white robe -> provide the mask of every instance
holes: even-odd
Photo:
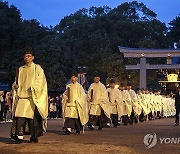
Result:
[[[130,94],[131,98],[132,107],[134,111],[135,115],[140,115],[141,113],[141,106],[138,104],[138,100],[137,95],[134,90],[131,89],[126,91]]]
[[[120,109],[123,111],[120,111],[122,115],[126,115],[130,116],[132,111],[132,106],[130,94],[126,91],[128,90],[126,90],[121,91],[120,89],[119,93],[122,100],[122,105],[121,103]]]
[[[166,117],[168,116],[168,104],[169,98],[163,97],[163,116]]]
[[[84,90],[82,86],[77,82],[74,84],[72,83],[67,85],[66,90],[63,95],[62,101],[62,105],[63,117],[66,118],[66,117],[73,118],[80,118],[81,124],[84,125],[88,122],[88,113],[87,98]],[[68,93],[68,88],[70,89],[69,94]],[[69,99],[69,102],[66,101]],[[68,98],[69,97],[71,98]]]
[[[97,116],[101,115],[101,110],[102,108],[104,112],[107,117],[110,118],[110,103],[109,103],[107,91],[105,86],[100,82],[98,83],[92,83],[88,90],[88,94],[89,110],[89,114],[92,115],[99,115]],[[93,96],[91,96],[92,94],[92,90],[93,92]],[[89,101],[92,99],[92,102]]]
[[[15,89],[13,92],[13,100],[12,115],[16,117],[22,117],[29,118],[33,119],[34,115],[34,111],[35,107],[36,106],[41,116],[45,119],[48,115],[48,99],[47,84],[43,69],[38,65],[33,63],[29,66],[25,65],[19,68],[19,70],[18,83],[19,87],[17,91]]]
[[[143,93],[139,94],[138,95],[138,101],[142,109],[142,111],[144,114],[145,115],[149,114],[148,113],[147,106],[145,98],[145,94],[141,94]]]
[[[151,111],[151,98],[150,94],[144,94],[144,100],[145,98],[144,103],[146,107],[146,115],[150,113]]]
[[[150,101],[149,108],[150,106],[150,110],[154,115],[155,107],[155,103],[154,102],[155,96],[152,92],[150,95]]]
[[[119,93],[120,93],[119,90],[120,89],[114,88],[108,88],[107,90],[109,98],[110,104],[110,113],[113,114],[119,114],[117,115],[122,116],[122,113],[120,111],[122,110],[120,109],[122,102],[122,100]]]
[[[162,112],[160,111],[162,111],[162,96],[160,95],[156,95],[156,111]]]

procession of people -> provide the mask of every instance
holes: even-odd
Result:
[[[78,81],[78,74],[75,70],[71,75],[71,83],[66,85],[66,90],[61,96],[54,99],[48,98],[48,91],[47,84],[44,72],[40,65],[33,63],[34,58],[33,49],[29,46],[25,51],[24,57],[25,65],[16,70],[16,78],[12,88],[12,97],[11,93],[7,93],[5,99],[9,106],[12,118],[11,139],[16,143],[23,143],[24,135],[30,135],[30,143],[38,143],[38,137],[42,136],[47,129],[47,120],[48,114],[50,119],[55,117],[60,118],[62,117],[64,122],[63,128],[63,135],[69,135],[73,133],[79,134],[84,133],[84,131],[88,129],[92,131],[97,128],[100,132],[105,128],[112,127],[116,128],[122,125],[135,124],[146,121],[176,116],[175,126],[179,125],[179,104],[180,87],[178,88],[178,92],[175,96],[175,100],[173,94],[162,95],[160,90],[144,89],[133,90],[130,81],[127,84],[121,83],[118,88],[116,81],[112,78],[107,86],[101,83],[101,77],[97,70],[94,74],[94,81],[90,86],[88,90],[85,90],[82,85]],[[0,97],[0,101],[4,101],[2,96],[3,94],[1,91]],[[7,119],[10,119],[8,114]],[[1,107],[2,109],[2,103],[0,103]]]
[[[122,82],[119,88],[116,88],[116,81],[113,79],[110,80],[109,88],[108,88],[100,82],[100,75],[95,71],[94,78],[94,83],[91,84],[86,95],[82,87],[77,81],[77,75],[73,74],[71,78],[72,79],[72,83],[68,85],[62,99],[63,103],[64,127],[64,132],[66,135],[70,135],[73,129],[79,134],[83,127],[87,126],[87,129],[94,130],[96,125],[98,130],[101,130],[106,127],[117,127],[121,125],[136,124],[139,122],[141,122],[163,118],[174,117],[176,113],[175,100],[172,94],[162,95],[160,90],[155,90],[153,93],[152,89],[140,89],[136,92],[132,88],[131,84],[128,82],[126,87]],[[83,113],[85,123],[81,121]],[[176,125],[179,124],[177,120],[179,116],[176,119]]]

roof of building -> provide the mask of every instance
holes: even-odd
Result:
[[[135,57],[133,58],[149,57],[153,58],[154,57],[180,57],[180,49],[155,49],[151,48],[153,49],[145,48],[131,48],[119,46],[118,47],[120,51],[120,52],[124,54],[124,57],[133,57],[131,58]]]

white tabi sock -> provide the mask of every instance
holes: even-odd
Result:
[[[67,128],[68,131],[71,132],[71,128]]]
[[[18,136],[18,140],[19,139],[23,140],[23,136]]]
[[[107,126],[110,126],[110,123],[107,123]]]

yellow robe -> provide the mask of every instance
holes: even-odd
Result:
[[[155,110],[154,101],[155,96],[152,92],[150,95],[150,104],[149,102],[150,112],[151,110],[153,114]]]
[[[66,91],[64,92],[62,100],[62,104],[63,118],[69,117],[70,118],[78,118],[79,116],[82,125],[85,125],[88,121],[89,116],[88,115],[87,97],[83,88],[77,81],[74,85],[73,83],[67,85]],[[68,93],[67,89],[69,88],[70,90],[69,94],[70,98],[69,97],[70,102],[67,102],[68,98]]]
[[[34,119],[34,113],[35,105],[43,119],[45,119],[48,115],[48,101],[47,84],[43,69],[38,65],[33,63],[29,66],[25,65],[19,68],[18,84],[19,86],[18,91],[14,90],[13,95],[13,106],[12,110],[13,116],[18,117],[22,117]]]
[[[159,96],[158,109],[161,113],[162,107],[162,96],[160,94]]]
[[[149,114],[148,105],[147,106],[148,97],[146,97],[146,94],[141,93],[141,104],[143,111],[144,115],[145,115]]]
[[[105,114],[109,119],[110,117],[110,103],[109,103],[107,91],[105,86],[100,82],[98,83],[92,83],[88,90],[88,94],[89,110],[89,114],[92,115],[99,115],[97,116],[101,115],[101,108],[102,108]],[[93,89],[93,98],[92,102],[90,102],[91,96],[91,92]]]
[[[132,107],[135,113],[135,115],[140,115],[141,113],[141,108],[139,104],[138,105],[138,100],[137,95],[134,90],[131,89],[126,91],[130,94],[131,99]]]
[[[119,90],[120,89],[113,88],[115,89],[112,88],[108,88],[107,91],[109,94],[110,108],[110,113],[113,114],[119,114],[117,115],[122,116],[122,113],[120,111],[120,107],[122,103],[122,100],[119,93],[120,93]]]
[[[164,96],[163,99],[163,116],[167,117],[168,115],[168,111],[167,113],[168,109],[168,101],[169,99]]]
[[[147,110],[146,114],[149,114],[151,111],[151,102],[150,104],[151,100],[151,95],[149,94],[144,94],[145,99],[145,103]]]
[[[120,93],[119,93],[122,100],[122,103],[120,107],[122,113],[121,113],[123,116],[126,115],[130,116],[132,111],[132,106],[130,94],[125,90],[121,91],[120,89]]]
[[[142,112],[146,115],[147,115],[147,111],[148,113],[147,108],[145,101],[145,94],[144,94],[141,93],[137,95],[138,99],[138,101],[142,109]]]

